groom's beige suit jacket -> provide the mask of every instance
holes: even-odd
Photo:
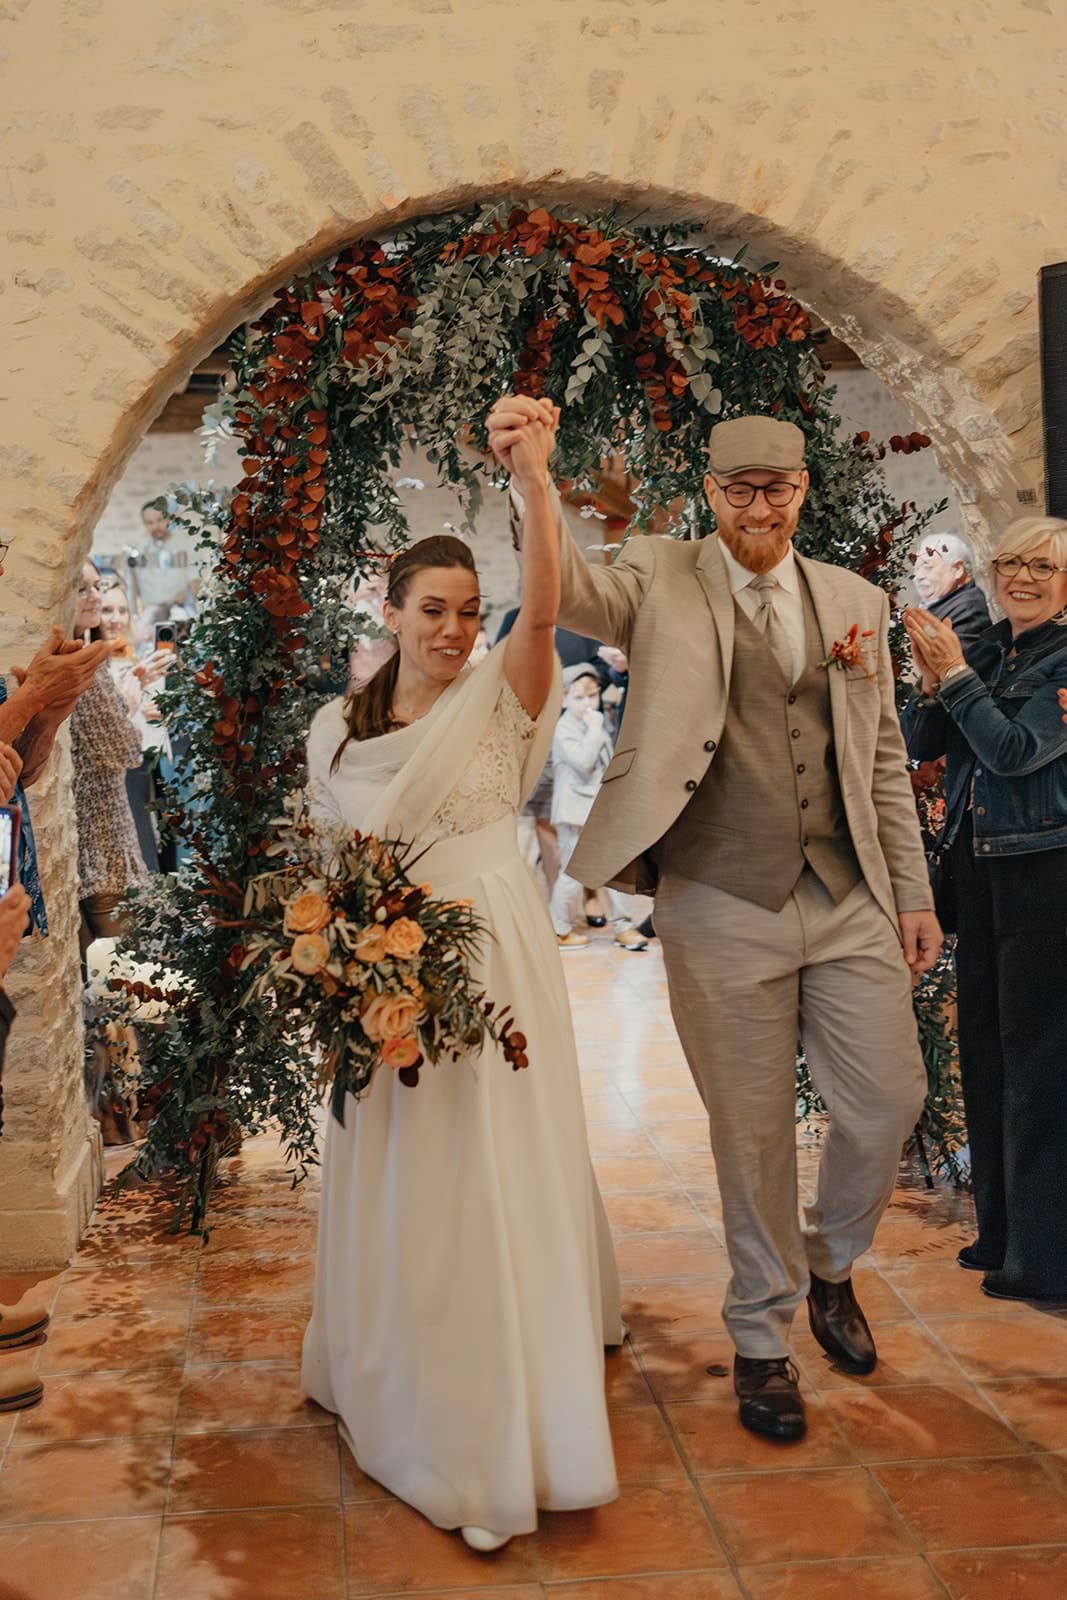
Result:
[[[590,567],[561,521],[562,585],[561,626],[621,647],[630,658],[630,679],[621,736],[569,869],[584,884],[650,892],[655,886],[655,868],[647,853],[668,832],[717,754],[727,711],[734,646],[735,607],[717,538],[692,543],[651,536],[632,537],[612,567]],[[932,908],[932,898],[896,707],[888,640],[889,607],[886,594],[850,571],[797,556],[813,602],[826,658],[854,623],[874,634],[866,642],[870,677],[860,668],[828,667],[836,761],[848,827],[863,876],[876,901],[896,928],[898,912]]]

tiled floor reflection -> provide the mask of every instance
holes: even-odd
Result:
[[[810,1433],[799,1445],[778,1447],[739,1429],[728,1375],[731,1349],[718,1314],[728,1276],[719,1202],[701,1109],[670,1025],[659,948],[633,956],[596,934],[589,949],[566,954],[587,1095],[590,1141],[619,1251],[632,1343],[609,1358],[608,1395],[622,1492],[617,1504],[595,1512],[544,1516],[539,1534],[479,1558],[362,1475],[338,1442],[332,1419],[300,1395],[298,1356],[311,1290],[316,1196],[312,1185],[291,1193],[278,1147],[263,1139],[245,1148],[218,1200],[209,1244],[167,1235],[168,1209],[148,1191],[106,1199],[72,1268],[40,1283],[55,1312],[48,1342],[29,1352],[47,1382],[44,1404],[0,1423],[0,1600],[352,1600],[359,1596],[453,1600],[1047,1600],[1067,1596],[1067,1317],[986,1299],[953,1257],[971,1235],[968,1202],[944,1190],[930,1196],[906,1174],[856,1283],[882,1351],[877,1372],[858,1380],[833,1370],[800,1321],[794,1347],[809,1401]],[[818,1146],[800,1139],[801,1178],[811,1179]],[[0,1299],[13,1300],[33,1281],[0,1276]]]

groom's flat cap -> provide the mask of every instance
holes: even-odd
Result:
[[[801,429],[792,423],[761,415],[748,415],[717,423],[711,430],[708,442],[709,465],[713,473],[729,475],[749,469],[795,471],[803,469],[805,440]]]

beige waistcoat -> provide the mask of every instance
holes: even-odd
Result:
[[[734,646],[728,705],[718,755],[656,851],[660,871],[713,885],[770,910],[781,910],[807,863],[838,904],[860,880],[861,872],[848,830],[837,769],[827,669],[820,667],[822,644],[808,586],[801,575],[807,665],[795,684],[789,685],[767,643],[736,602]]]

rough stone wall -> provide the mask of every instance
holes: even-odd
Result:
[[[526,10],[506,0],[208,0],[163,7],[138,0],[0,0],[0,328],[7,371],[0,386],[0,534],[17,536],[0,591],[0,668],[19,657],[57,615],[70,616],[73,575],[110,489],[145,427],[179,379],[281,280],[352,236],[417,213],[503,192],[622,204],[651,215],[700,217],[716,242],[750,241],[754,258],[771,259],[938,440],[940,458],[980,530],[1013,514],[1015,491],[1040,488],[1036,281],[1039,266],[1067,257],[1063,21],[1054,0],[871,0],[786,8],[766,0],[546,0]],[[33,980],[57,996],[44,1015],[21,1021],[12,1059],[37,1051],[72,1083],[78,1046],[69,995],[74,957],[69,906],[70,833],[56,780],[37,800],[43,846],[63,912]],[[0,1144],[0,1205],[16,1184],[12,1137]],[[53,1170],[85,1142],[70,1096],[70,1127]],[[54,1098],[43,1082],[33,1127],[50,1130]]]

